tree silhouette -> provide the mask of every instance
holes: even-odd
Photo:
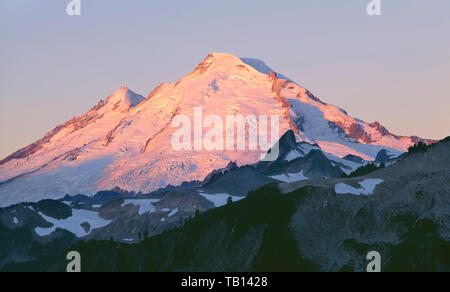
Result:
[[[343,174],[342,177],[345,178],[359,177],[360,176],[366,175],[375,171],[379,169],[381,169],[385,167],[385,164],[383,163],[380,164],[380,166],[377,166],[377,165],[373,163],[370,163],[361,167],[360,167],[349,175]]]
[[[430,147],[427,144],[422,141],[420,141],[420,142],[408,148],[408,154],[418,153],[421,152],[425,152]]]

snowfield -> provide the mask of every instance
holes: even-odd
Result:
[[[126,199],[128,200],[124,200],[124,202],[122,205],[122,207],[129,205],[139,206],[139,215],[142,215],[146,213],[151,213],[155,212],[156,208],[153,204],[161,200],[157,199]]]
[[[177,214],[179,209],[177,208],[173,210],[166,216],[171,217]]]
[[[295,160],[296,159],[301,158],[304,156],[297,150],[293,150],[286,156],[285,160],[290,162],[291,161]]]
[[[308,180],[309,178],[305,176],[304,177],[303,170],[298,173],[290,173],[273,176],[269,176],[270,178],[287,183],[305,180]]]
[[[208,194],[201,192],[198,193],[198,194],[203,197],[212,202],[213,202],[215,207],[220,207],[226,205],[227,203],[228,198],[231,197],[233,202],[235,202],[243,199],[246,197],[232,196],[231,196],[227,194]]]
[[[6,206],[25,201],[36,202],[44,198],[58,199],[66,195],[92,195],[101,190],[109,190],[116,187],[126,190],[146,193],[170,185],[179,185],[185,181],[203,180],[212,170],[224,168],[231,160],[240,165],[253,164],[260,160],[262,152],[247,150],[180,151],[174,150],[170,142],[178,128],[172,127],[171,123],[177,115],[183,115],[194,121],[194,108],[203,108],[203,117],[216,115],[225,120],[227,115],[279,117],[279,136],[292,129],[295,133],[297,141],[318,144],[322,150],[339,159],[351,153],[369,161],[373,160],[382,148],[395,155],[403,153],[413,142],[412,138],[392,135],[378,124],[369,124],[350,116],[340,108],[326,103],[313,96],[309,91],[281,75],[275,75],[264,62],[254,59],[241,59],[230,54],[214,53],[208,56],[195,70],[174,83],[163,83],[145,98],[123,86],[106,99],[100,102],[88,112],[57,127],[40,140],[0,162],[0,207]],[[291,152],[286,159],[290,161],[308,153],[307,144],[304,153]],[[275,143],[279,137],[272,137],[268,126],[267,136]],[[353,169],[351,162],[343,161],[347,165]],[[246,143],[250,140],[247,134]]]
[[[335,185],[335,192],[338,194],[344,194],[365,195],[372,195],[375,190],[376,186],[384,182],[384,180],[382,179],[367,179],[359,183],[362,187],[357,189],[353,187],[343,183],[339,183]]]
[[[45,215],[40,212],[39,213],[40,216],[53,225],[53,226],[49,228],[45,228],[39,227],[35,228],[35,232],[40,236],[47,236],[53,233],[58,228],[66,230],[72,233],[79,238],[83,237],[89,234],[92,230],[104,227],[111,223],[112,221],[104,219],[98,216],[98,212],[89,211],[85,210],[72,209],[73,215],[67,219],[61,220],[56,219]],[[85,222],[89,223],[90,229],[87,233],[81,225]]]

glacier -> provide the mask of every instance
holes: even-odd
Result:
[[[368,161],[375,159],[381,149],[398,156],[420,140],[427,141],[420,138],[394,135],[377,123],[368,123],[350,116],[343,110],[319,99],[306,89],[279,74],[274,73],[265,63],[256,59],[240,58],[230,54],[211,53],[191,73],[173,83],[164,82],[145,97],[136,93],[124,86],[84,114],[56,127],[41,139],[0,161],[0,207],[26,201],[34,202],[43,199],[58,199],[67,194],[72,195],[81,194],[92,195],[101,190],[109,190],[117,187],[126,191],[148,192],[171,185],[178,185],[185,181],[203,180],[212,170],[224,168],[231,160],[241,165],[253,164],[261,159],[260,151],[198,151],[193,150],[176,151],[171,146],[170,140],[176,130],[170,124],[177,115],[184,115],[193,120],[194,107],[202,107],[204,115],[241,115],[246,117],[250,115],[279,116],[279,130],[280,136],[292,129],[298,142],[307,142],[321,148],[323,152],[338,159],[354,168],[356,164],[341,158],[349,154],[358,156]],[[287,159],[295,159],[299,154],[292,153]]]

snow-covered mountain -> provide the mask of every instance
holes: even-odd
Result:
[[[123,87],[86,113],[57,127],[40,140],[0,161],[0,206],[26,201],[37,201],[43,198],[59,198],[67,194],[89,194],[118,187],[125,190],[148,192],[171,184],[176,185],[184,181],[203,180],[212,170],[223,168],[232,160],[242,165],[258,162],[262,154],[257,151],[216,150],[212,151],[174,150],[171,144],[171,139],[177,128],[170,126],[176,115],[184,115],[194,120],[194,107],[203,108],[203,116],[217,115],[225,120],[225,115],[254,115],[279,116],[280,135],[290,130],[294,131],[297,140],[317,145],[325,152],[342,158],[348,155],[355,155],[367,160],[373,160],[381,150],[385,149],[390,155],[398,155],[422,139],[417,137],[405,137],[392,134],[379,123],[367,123],[349,116],[344,110],[320,100],[307,90],[287,78],[272,71],[264,62],[253,59],[242,59],[228,54],[214,53],[209,55],[195,70],[175,83],[163,83],[145,98]]]

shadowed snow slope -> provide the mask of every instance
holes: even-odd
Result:
[[[385,180],[381,179],[367,179],[359,183],[362,187],[357,189],[353,187],[343,183],[340,183],[336,184],[335,188],[335,192],[338,194],[344,194],[365,195],[372,195],[377,185],[380,184]]]
[[[184,181],[201,180],[213,170],[222,168],[234,160],[240,165],[255,163],[261,159],[261,151],[174,151],[170,141],[177,128],[170,127],[175,115],[185,115],[193,121],[194,107],[203,107],[203,117],[214,114],[225,120],[227,115],[254,115],[279,116],[280,136],[292,128],[297,140],[319,145],[325,151],[341,158],[350,154],[372,161],[383,148],[394,154],[399,154],[421,139],[393,135],[378,123],[369,124],[353,118],[337,107],[323,102],[314,96],[307,90],[275,73],[262,62],[252,59],[242,59],[228,54],[214,53],[209,55],[195,70],[175,83],[163,83],[145,98],[124,87],[83,115],[75,118],[49,132],[44,138],[0,161],[0,207],[23,201],[35,201],[45,198],[58,198],[68,194],[93,194],[97,191],[117,187],[127,190],[148,192],[171,184],[176,185]],[[292,153],[287,159],[295,159],[298,154]],[[224,142],[218,137],[216,142]]]

